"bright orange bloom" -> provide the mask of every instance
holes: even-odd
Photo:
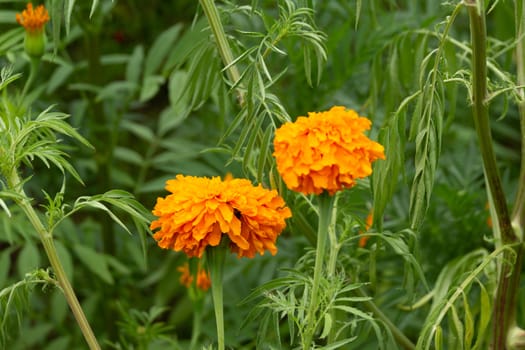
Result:
[[[277,251],[275,244],[277,237],[286,226],[285,219],[291,217],[291,213],[284,201],[275,190],[267,190],[260,186],[253,186],[249,180],[228,178],[223,181],[218,177],[209,178],[177,175],[175,179],[167,180],[166,189],[172,193],[164,198],[158,198],[153,213],[159,218],[152,222],[150,228],[154,229],[161,228],[153,236],[161,248],[183,251],[190,257],[201,257],[206,247],[219,245],[224,234],[228,237],[230,242],[230,249],[240,257],[253,257],[257,251],[262,255],[268,249],[273,256]]]
[[[179,282],[187,288],[189,288],[193,282],[193,277],[190,272],[188,263],[185,263],[184,265],[177,267],[177,270],[182,273],[179,279]]]
[[[185,263],[177,268],[178,271],[182,273],[179,279],[180,283],[186,287],[186,288],[190,288],[194,280],[194,278],[191,274],[188,263]],[[211,281],[207,273],[203,268],[202,270],[199,263],[198,268],[196,283],[197,288],[202,289],[200,290],[207,291],[211,285]]]
[[[207,272],[204,270],[199,269],[198,273],[197,274],[197,279],[196,284],[198,288],[204,291],[207,291],[211,286],[211,281],[209,277]]]
[[[359,231],[359,234],[363,234],[365,232],[369,230],[373,223],[373,208],[368,215],[365,222],[365,231]],[[358,246],[362,248],[366,246],[367,241],[369,240],[370,236],[367,236],[363,235],[364,236],[361,236],[359,242],[358,241]]]
[[[21,14],[16,14],[16,18],[17,22],[25,28],[29,32],[35,32],[42,31],[43,27],[50,19],[48,12],[42,4],[38,6],[34,10],[32,3],[27,3],[27,9],[23,10]]]
[[[369,119],[359,116],[355,111],[339,106],[334,106],[329,111],[308,113],[308,117],[298,117],[296,121],[283,124],[275,133],[274,144],[274,155],[276,159],[278,171],[289,189],[306,194],[320,194],[325,190],[332,194],[346,187],[351,187],[355,185],[355,180],[369,176],[372,172],[371,163],[377,159],[385,159],[383,146],[371,140],[363,132],[370,129],[371,123]]]

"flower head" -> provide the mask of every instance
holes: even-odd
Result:
[[[277,164],[277,169],[289,189],[307,194],[320,194],[325,190],[332,194],[346,187],[351,187],[355,185],[355,180],[369,176],[372,172],[371,163],[377,159],[384,159],[384,149],[382,145],[369,139],[363,132],[370,129],[371,123],[367,118],[361,117],[353,110],[348,110],[340,106],[334,106],[329,111],[309,113],[308,117],[298,117],[296,121],[283,124],[275,133],[274,144],[274,154]]]
[[[26,32],[24,42],[25,51],[30,56],[39,58],[44,54],[46,38],[45,40],[44,25],[50,18],[48,12],[43,5],[39,5],[34,10],[32,3],[28,3],[26,9],[21,14],[17,13],[16,18],[17,22],[25,28]]]
[[[285,219],[291,217],[291,212],[286,206],[284,201],[275,190],[268,190],[258,186],[254,186],[247,179],[235,179],[229,178],[222,180],[218,177],[209,178],[178,175],[175,179],[167,181],[166,189],[172,193],[164,198],[158,198],[153,212],[158,218],[151,223],[150,229],[160,229],[153,235],[160,247],[184,252],[191,257],[201,257],[207,246],[218,246],[224,234],[229,238],[231,251],[237,253],[238,257],[253,257],[257,251],[262,255],[267,249],[273,256],[277,251],[275,244],[277,237],[286,226]]]
[[[28,3],[26,8],[21,14],[17,13],[16,18],[17,22],[24,27],[27,31],[31,32],[42,31],[44,26],[50,19],[48,12],[42,4],[38,6],[34,10],[32,3]]]

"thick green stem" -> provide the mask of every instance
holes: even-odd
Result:
[[[505,244],[517,242],[517,238],[512,229],[505,196],[502,186],[500,177],[493,148],[493,143],[490,129],[488,109],[487,74],[486,36],[485,17],[482,4],[478,4],[473,0],[466,1],[469,15],[471,30],[472,58],[472,103],[474,124],[477,132],[478,140],[483,162],[487,186],[491,194],[497,216],[497,220],[501,231],[501,243]]]
[[[225,247],[220,245],[216,247],[207,247],[206,252],[208,271],[210,276],[213,302],[216,320],[218,346],[218,350],[225,350],[225,345],[223,307],[223,270],[225,258]]]
[[[332,214],[334,197],[325,192],[323,192],[318,198],[318,211],[319,215],[317,243],[315,259],[314,274],[309,307],[307,313],[306,320],[307,324],[305,330],[304,340],[302,348],[306,350],[310,349],[311,344],[317,327],[316,328],[317,323],[316,312],[318,309],[319,288],[321,277],[323,270],[323,266],[328,235],[328,230]]]
[[[521,134],[521,164],[518,190],[512,215],[512,225],[520,240],[523,241],[523,230],[525,223],[525,93],[524,89],[519,89],[518,91],[523,102],[519,103],[519,110]],[[516,46],[517,83],[517,85],[525,85],[525,0],[515,0],[515,8],[516,20],[516,38],[518,38]]]
[[[16,170],[13,170],[8,180],[9,186],[20,194],[22,199],[15,200],[27,217],[35,229],[43,245],[60,287],[81,330],[88,345],[91,350],[100,350],[100,347],[83,311],[65,272],[56,250],[51,233],[45,228],[34,209],[31,205],[21,186],[20,180]]]
[[[489,191],[496,216],[496,223],[494,232],[501,237],[495,237],[497,246],[506,245],[512,245],[514,251],[505,251],[498,270],[498,283],[494,306],[492,330],[492,349],[507,349],[507,336],[510,330],[516,323],[515,314],[518,289],[521,271],[521,265],[523,250],[518,238],[512,227],[494,153],[489,121],[487,94],[487,72],[486,33],[484,4],[475,0],[464,0],[469,14],[471,33],[472,57],[472,90],[473,116],[484,167],[486,185]],[[507,263],[516,257],[514,266]]]
[[[236,65],[231,63],[234,61],[232,52],[229,44],[216,6],[213,0],[200,0],[200,3],[207,18],[218,48],[219,53],[224,64],[227,68],[226,72],[232,84],[238,84],[240,79],[240,74]],[[244,93],[239,89],[237,89],[237,93],[238,101],[241,106],[244,104]]]
[[[337,261],[338,255],[342,245],[338,240],[335,228],[336,223],[337,211],[337,203],[338,197],[336,196],[333,207],[332,218],[329,225],[328,229],[329,243],[330,241],[329,250],[329,259],[327,269],[327,274],[328,278],[335,278],[336,273]],[[330,330],[327,341],[328,344],[332,344],[336,341],[338,328],[337,326],[333,326]],[[337,325],[338,321],[338,314],[340,313],[333,309],[330,310],[330,315],[334,325]]]

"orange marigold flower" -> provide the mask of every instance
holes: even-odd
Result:
[[[179,282],[187,288],[189,288],[193,282],[193,277],[190,272],[188,263],[185,263],[184,265],[177,267],[177,270],[182,273],[179,279]]]
[[[370,129],[371,123],[369,119],[360,116],[354,111],[341,106],[334,106],[329,111],[308,113],[308,117],[298,117],[296,121],[283,124],[275,133],[274,144],[274,154],[277,164],[277,168],[288,188],[306,194],[320,194],[325,190],[332,194],[341,189],[354,186],[356,179],[365,177],[370,175],[372,171],[371,163],[377,159],[385,159],[383,146],[371,140],[363,132]]]
[[[20,14],[16,13],[16,19],[18,23],[24,27],[27,31],[31,32],[42,31],[43,27],[50,19],[48,12],[43,5],[39,5],[34,10],[32,3],[28,3],[26,9]]]
[[[197,276],[196,284],[198,288],[204,291],[207,291],[211,286],[211,281],[208,275],[208,273],[204,270],[199,269]]]
[[[367,231],[369,230],[373,223],[373,208],[369,213],[365,221],[365,231],[359,231],[359,235],[360,233],[362,235],[359,240],[358,245],[358,246],[362,248],[366,246],[367,241],[369,240],[370,236],[363,235],[362,234]]]
[[[211,285],[211,281],[207,273],[203,268],[202,270],[199,263],[196,279],[196,284],[197,288],[202,289],[200,290],[207,291]],[[191,273],[189,268],[189,264],[186,263],[176,269],[182,274],[179,279],[180,283],[186,287],[186,288],[190,288],[194,280],[194,278]]]
[[[277,251],[275,244],[277,237],[286,226],[285,219],[291,217],[291,213],[284,201],[275,190],[268,190],[258,186],[253,186],[249,180],[228,178],[223,181],[218,177],[209,178],[177,175],[175,179],[167,181],[166,189],[172,193],[164,198],[158,198],[153,213],[159,218],[151,223],[150,229],[160,229],[153,236],[161,248],[183,251],[190,257],[201,257],[206,247],[219,245],[224,234],[228,237],[230,242],[230,249],[240,257],[253,257],[257,251],[262,255],[268,249],[273,256]]]

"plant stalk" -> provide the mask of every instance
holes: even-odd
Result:
[[[100,347],[83,311],[72,287],[66,275],[65,271],[57,253],[51,233],[45,228],[22,188],[20,178],[14,168],[9,179],[9,183],[10,187],[19,193],[23,199],[15,199],[16,203],[19,205],[37,232],[55,274],[60,287],[81,330],[88,345],[91,350],[100,350]]]
[[[226,72],[232,84],[238,84],[240,79],[240,74],[236,65],[232,63],[234,60],[231,48],[228,42],[219,14],[218,10],[213,0],[199,0],[200,3],[206,16],[217,45],[218,50],[224,65],[227,67]],[[237,89],[237,95],[238,101],[241,106],[244,105],[244,93],[239,89]]]
[[[521,140],[521,160],[520,175],[518,183],[518,190],[514,204],[511,223],[520,240],[523,241],[523,230],[525,223],[525,92],[523,88],[518,90],[522,101],[518,104],[520,118]],[[518,38],[516,46],[517,85],[525,85],[525,0],[515,0],[515,13],[517,17],[515,21],[516,25],[516,38]]]
[[[225,258],[225,251],[224,246],[220,245],[216,247],[209,247],[206,249],[206,253],[208,268],[208,272],[210,276],[211,282],[212,296],[216,321],[218,345],[218,350],[225,350],[225,345],[223,307],[223,270]]]
[[[22,98],[24,98],[29,90],[29,89],[34,81],[37,74],[40,63],[40,58],[37,58],[30,56],[30,71],[28,79],[27,79],[22,92]]]
[[[497,246],[506,245],[513,245],[513,251],[505,251],[498,270],[498,279],[494,307],[492,329],[492,349],[507,349],[507,338],[509,331],[516,323],[516,318],[517,296],[521,271],[521,265],[523,250],[518,238],[512,227],[508,210],[494,153],[490,126],[488,109],[486,35],[484,4],[475,0],[463,0],[468,10],[471,32],[472,58],[472,86],[473,118],[484,166],[485,180],[496,215],[495,235],[500,235],[500,237],[495,237]],[[509,261],[516,261],[510,266]]]
[[[329,259],[327,267],[327,275],[329,279],[334,279],[336,274],[337,260],[339,252],[341,248],[342,244],[338,242],[338,238],[335,229],[337,213],[337,205],[338,197],[336,194],[335,196],[332,215],[328,229],[329,245]],[[327,342],[329,344],[335,343],[337,336],[337,328],[338,316],[339,312],[332,308],[329,312],[334,325],[330,330],[328,335]]]
[[[334,196],[329,195],[326,191],[317,197],[318,201],[318,211],[319,215],[318,228],[317,243],[315,259],[314,274],[310,302],[306,317],[306,327],[303,345],[303,350],[309,350],[317,327],[316,312],[318,308],[318,298],[320,281],[323,270],[323,264],[324,260],[329,227],[331,219],[334,200]]]

